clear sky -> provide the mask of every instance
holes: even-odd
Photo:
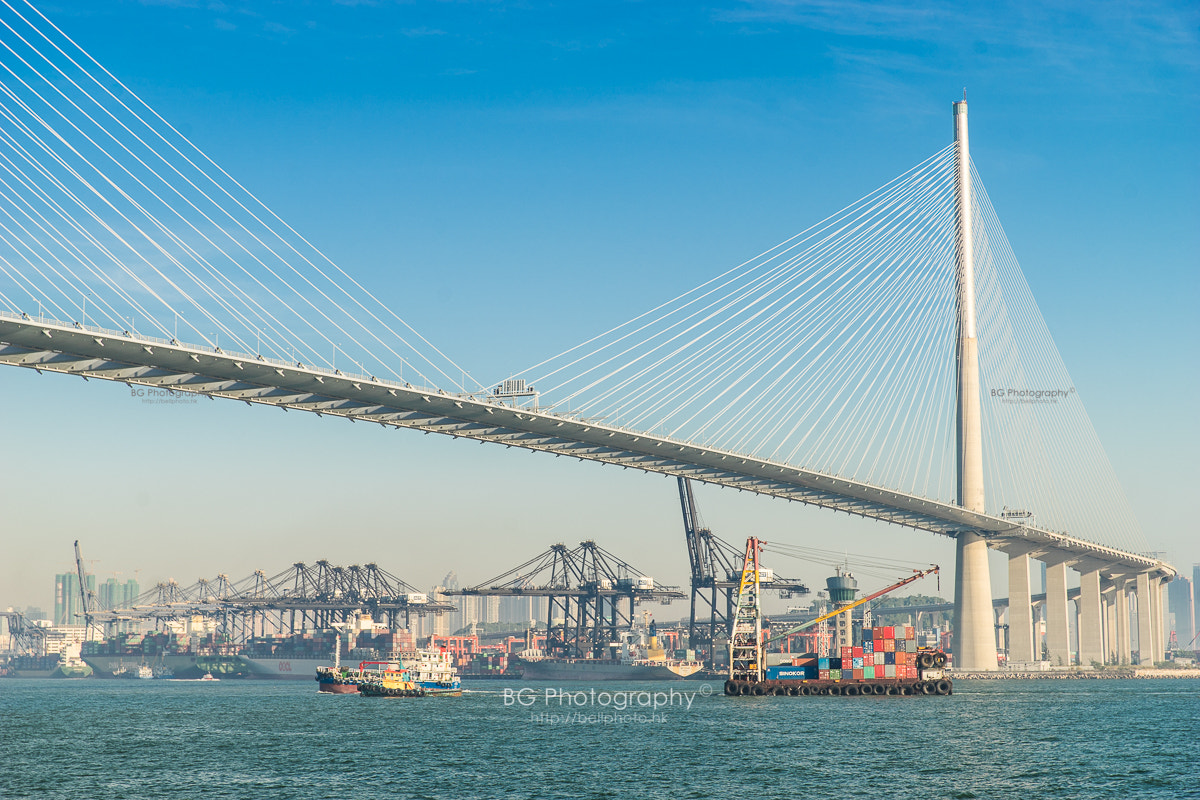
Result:
[[[1197,482],[1198,323],[1200,11],[1194,3],[952,3],[774,2],[664,3],[220,2],[153,0],[97,3],[58,0],[38,5],[59,26],[287,221],[482,381],[505,376],[609,328],[804,229],[936,152],[952,139],[951,102],[969,91],[972,155],[1069,369],[1152,546],[1187,570],[1200,556],[1193,504]],[[54,573],[73,568],[71,542],[78,537],[96,575],[153,581],[280,571],[295,561],[374,562],[424,588],[453,568],[466,584],[488,579],[553,544],[590,538],[666,582],[684,583],[686,564],[674,480],[527,453],[224,402],[145,407],[123,386],[0,368],[3,413],[1,606],[50,605]],[[949,539],[702,486],[697,499],[708,525],[731,542],[750,536],[942,563],[947,597],[954,553]],[[779,563],[776,569],[822,583],[826,569]]]

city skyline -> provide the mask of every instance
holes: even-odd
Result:
[[[1196,425],[1188,412],[1197,370],[1175,370],[1162,342],[1183,343],[1185,365],[1194,365],[1196,279],[1195,12],[1166,3],[1116,19],[1079,13],[1065,29],[1055,8],[980,22],[940,5],[941,22],[908,6],[745,4],[708,12],[628,8],[613,21],[583,19],[582,12],[340,6],[260,7],[138,4],[102,9],[68,1],[46,11],[56,23],[253,192],[479,378],[503,377],[626,319],[791,235],[902,172],[949,142],[949,106],[966,84],[972,103],[974,157],[1031,286],[1151,545],[1184,571],[1200,556],[1185,497],[1196,480]],[[7,411],[22,421],[2,476],[18,499],[6,526],[17,547],[0,583],[0,605],[46,605],[38,587],[70,566],[68,546],[75,538],[98,564],[189,584],[198,578],[282,568],[293,561],[377,562],[415,585],[430,586],[451,567],[471,585],[553,543],[594,539],[671,584],[687,575],[674,481],[448,440],[205,400],[175,406],[142,404],[123,386],[0,370]],[[796,544],[836,538],[852,553],[880,550],[900,561],[953,563],[952,543],[908,530],[702,487],[697,498],[711,528],[733,543],[752,533]],[[799,576],[820,585],[824,566]],[[652,56],[645,44],[658,35],[664,45]]]

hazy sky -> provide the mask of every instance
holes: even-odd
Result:
[[[1181,567],[1200,559],[1192,503],[1197,483],[1197,277],[1200,243],[1199,11],[1194,3],[940,3],[770,2],[684,3],[200,2],[89,2],[41,3],[51,19],[275,211],[482,381],[502,377],[619,323],[806,228],[939,150],[952,139],[951,102],[969,91],[972,155],[1048,324],[1152,546]],[[376,562],[422,588],[454,569],[466,585],[484,580],[557,543],[590,538],[665,582],[684,583],[686,564],[674,480],[528,453],[223,401],[146,407],[120,385],[0,368],[3,417],[1,606],[50,605],[54,573],[73,568],[71,542],[78,537],[96,575],[153,581],[280,571],[295,561]],[[750,536],[943,564],[943,596],[952,590],[953,547],[950,539],[702,486],[697,499],[708,525],[731,542]],[[823,584],[826,567],[780,562],[775,569]],[[994,592],[1006,592],[997,560]]]

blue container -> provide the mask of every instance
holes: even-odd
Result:
[[[830,665],[831,659],[827,657],[823,657],[818,659],[818,668],[824,670],[830,669]]]
[[[778,666],[768,667],[765,671],[765,679],[770,680],[804,680],[816,678],[816,670],[807,666],[798,667],[787,665],[780,665]]]
[[[884,658],[884,665],[895,665],[895,652],[886,652],[883,654]]]
[[[857,657],[852,659],[852,669],[861,669],[864,667],[863,658]]]
[[[842,669],[842,659],[839,657],[829,657],[829,669]]]

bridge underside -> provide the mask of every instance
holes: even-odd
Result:
[[[461,395],[242,354],[225,353],[133,334],[0,313],[0,364],[281,407],[494,443],[691,479],[822,507],[953,537],[968,531],[986,537],[990,547],[1015,555],[1027,554],[1100,572],[1106,578],[1149,572],[1153,578],[1171,578],[1176,570],[1161,561],[964,509],[958,506],[749,456],[504,403],[497,399]]]

